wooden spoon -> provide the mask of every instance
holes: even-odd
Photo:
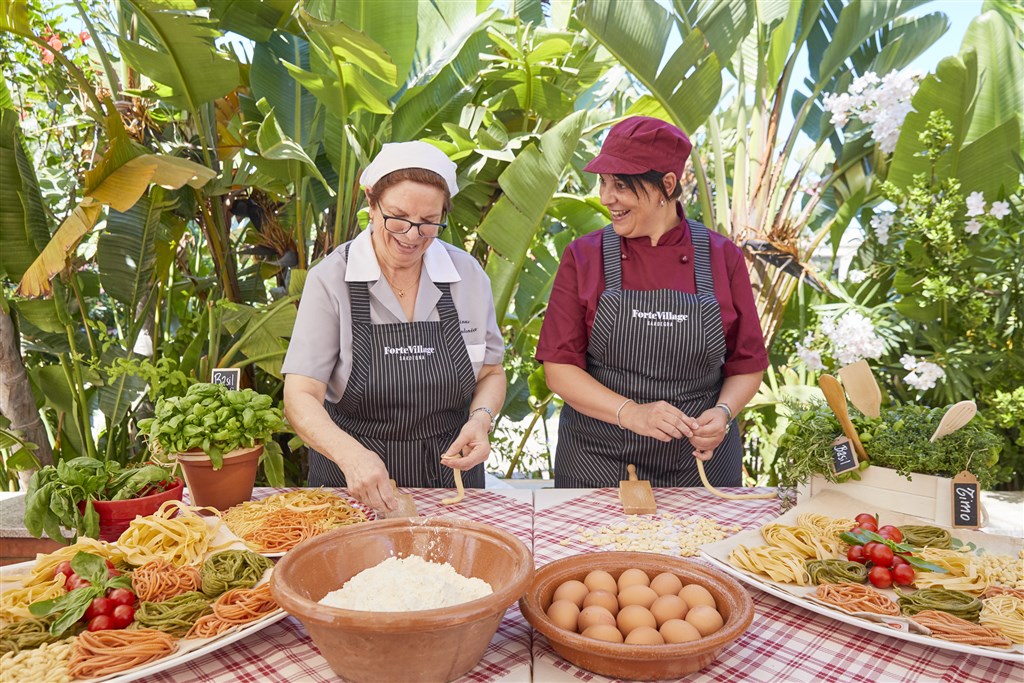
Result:
[[[823,374],[819,377],[818,382],[827,402],[840,422],[845,436],[850,439],[858,456],[865,461],[869,459],[867,454],[862,445],[852,422],[849,417],[846,395],[837,379],[831,375]]]
[[[880,418],[881,392],[876,380],[866,360],[862,360],[837,370],[842,383],[851,403],[862,413],[867,417]]]
[[[930,438],[930,442],[934,442],[966,425],[975,415],[978,410],[974,401],[968,400],[959,402],[950,407],[942,417],[936,430]]]

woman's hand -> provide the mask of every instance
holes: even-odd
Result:
[[[489,433],[490,419],[488,415],[482,411],[473,414],[465,424],[456,438],[441,456],[443,464],[454,469],[467,470],[485,461],[488,457],[490,452]]]
[[[701,414],[696,421],[698,426],[689,442],[695,447],[694,455],[704,461],[710,460],[716,447],[724,440],[729,420],[724,411],[716,407],[712,407]]]
[[[639,435],[653,437],[664,442],[685,437],[690,438],[698,427],[697,422],[672,405],[664,401],[641,404],[630,402],[623,406],[619,413],[619,421],[621,426]]]
[[[374,452],[364,448],[362,453],[354,453],[344,462],[337,463],[344,473],[350,494],[358,501],[376,510],[387,511],[396,509],[397,503],[389,478],[389,474],[381,458]]]

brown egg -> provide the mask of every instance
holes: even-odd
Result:
[[[655,618],[659,629],[666,621],[684,619],[688,610],[688,606],[684,600],[676,595],[664,595],[657,598],[649,608]]]
[[[697,584],[690,584],[683,587],[678,593],[679,597],[683,598],[691,609],[700,605],[705,605],[713,608],[717,608],[715,599],[707,589]]]
[[[616,615],[619,610],[618,600],[615,593],[603,590],[592,590],[584,600],[583,607],[598,606],[602,607],[608,610],[611,614]]]
[[[589,591],[583,582],[576,580],[570,580],[564,582],[557,587],[554,593],[553,598],[554,601],[565,599],[575,603],[578,607],[582,607],[584,599]]]
[[[647,609],[640,605],[630,605],[621,609],[616,618],[617,627],[624,636],[628,635],[632,630],[641,626],[648,626],[652,628],[656,628],[657,623],[653,615]]]
[[[634,585],[650,586],[650,580],[647,574],[642,570],[636,568],[632,568],[624,571],[619,577],[617,581],[617,588],[620,592],[629,586]]]
[[[651,582],[650,586],[659,596],[670,595],[678,595],[683,586],[682,581],[675,575],[668,572],[664,572],[655,577]]]
[[[580,611],[578,607],[574,602],[562,599],[554,601],[549,607],[547,611],[547,615],[557,627],[572,632],[577,632],[577,624]]]
[[[685,620],[695,627],[699,631],[702,636],[707,636],[719,630],[724,624],[723,618],[715,608],[704,605],[699,605],[689,610],[686,616]]]
[[[606,571],[600,570],[594,570],[587,574],[583,582],[591,592],[598,591],[606,591],[612,593],[613,595],[617,593],[618,587],[616,581],[612,575]]]
[[[620,631],[615,627],[607,625],[597,625],[591,627],[581,634],[585,637],[592,638],[598,640],[615,643],[623,643],[623,637]]]
[[[604,608],[599,606],[590,606],[583,609],[579,614],[577,622],[577,632],[581,633],[592,626],[603,624],[614,626],[616,625],[616,617],[611,612]]]
[[[642,626],[631,631],[625,639],[625,644],[646,645],[662,645],[666,642],[663,637],[658,631],[653,628]]]
[[[618,601],[620,609],[630,605],[640,605],[646,608],[650,607],[658,597],[657,593],[649,587],[641,585],[631,585],[621,590],[618,595]]]
[[[673,619],[663,623],[659,631],[667,644],[672,644],[690,642],[701,639],[701,633],[691,624],[686,621],[679,619]]]

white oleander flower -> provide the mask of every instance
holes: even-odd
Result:
[[[985,202],[983,193],[979,191],[974,191],[966,198],[967,211],[966,215],[969,217],[979,216],[985,213]]]
[[[1000,220],[1010,213],[1009,205],[1008,201],[997,201],[992,203],[989,213],[990,215],[998,220]]]
[[[909,373],[904,378],[908,384],[919,391],[924,391],[935,387],[938,379],[945,377],[945,372],[939,365],[926,361],[922,361],[917,363],[916,367]]]
[[[980,232],[982,225],[978,220],[972,218],[966,223],[964,228],[967,233],[972,235],[976,235]]]
[[[847,274],[847,280],[852,283],[857,284],[861,283],[867,279],[867,275],[864,271],[855,269],[850,269]]]

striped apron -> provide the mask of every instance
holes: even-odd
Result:
[[[440,463],[440,456],[452,443],[468,419],[468,408],[476,386],[476,380],[459,324],[459,317],[450,292],[450,283],[436,283],[442,294],[437,306],[440,320],[378,325],[371,324],[369,282],[352,282],[349,287],[353,326],[352,372],[341,399],[336,403],[325,401],[324,406],[336,424],[365,447],[381,456],[390,475],[401,487],[454,488],[454,472]],[[345,477],[339,467],[324,455],[310,449],[308,486],[346,487]],[[484,488],[484,468],[483,463],[463,473],[464,486],[471,488]]]
[[[726,345],[719,304],[714,294],[707,227],[694,221],[688,221],[694,252],[696,295],[669,289],[646,291],[622,290],[621,240],[610,225],[603,228],[602,243],[605,289],[600,296],[587,353],[587,372],[603,385],[642,404],[663,399],[694,418],[718,403]],[[691,445],[686,437],[666,443],[581,414],[566,403],[561,410],[555,466],[555,486],[569,488],[613,487],[627,477],[627,464],[635,463],[639,477],[658,487],[692,487],[701,485]],[[735,423],[705,466],[710,481],[717,486],[740,486],[741,480],[742,445]]]

